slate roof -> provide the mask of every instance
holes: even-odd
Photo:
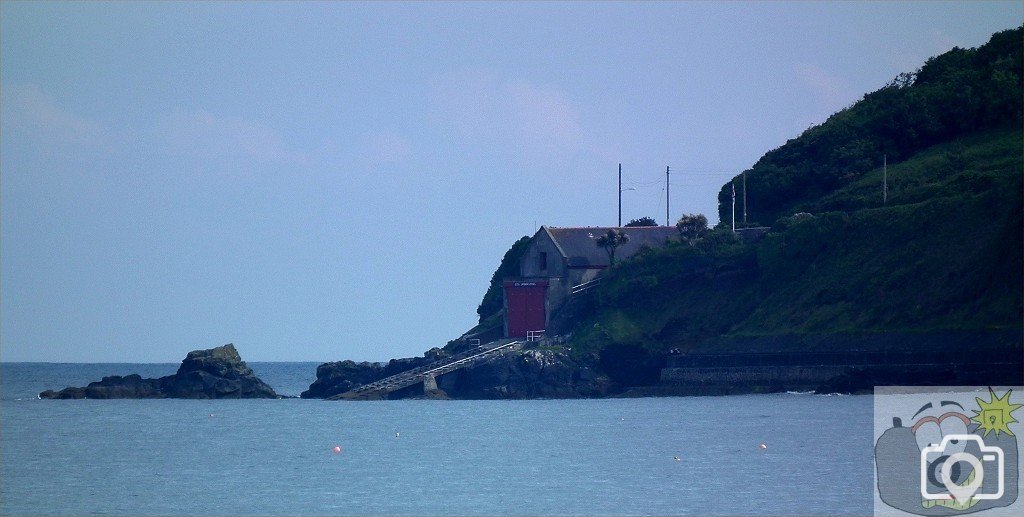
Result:
[[[569,267],[582,267],[593,268],[609,266],[609,259],[605,249],[597,246],[596,239],[609,231],[613,227],[598,227],[564,228],[542,226],[541,230],[548,233],[562,254],[568,261]],[[675,226],[669,227],[659,226],[657,227],[631,227],[615,228],[629,236],[628,242],[619,247],[616,252],[616,261],[623,260],[634,255],[644,243],[653,248],[664,246],[668,238],[679,235]]]

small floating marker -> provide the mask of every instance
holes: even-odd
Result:
[[[759,444],[758,448],[762,450],[766,450],[767,448],[767,447],[766,443],[763,442]]]
[[[341,453],[341,449],[342,450],[340,446],[334,446],[332,450],[333,453],[337,454]]]
[[[674,459],[676,461],[681,461],[681,458],[678,456],[674,456],[673,460]]]
[[[400,433],[398,432],[396,432],[395,435],[396,438],[400,437]]]

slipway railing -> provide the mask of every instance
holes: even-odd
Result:
[[[463,368],[470,367],[504,354],[522,348],[522,341],[487,343],[475,349],[458,354],[360,386],[342,394],[331,396],[328,400],[351,398],[361,395],[377,392],[389,393],[424,381],[428,377],[436,377]]]
[[[600,284],[601,280],[602,279],[598,278],[572,287],[570,291],[571,295],[580,294],[586,292]]]

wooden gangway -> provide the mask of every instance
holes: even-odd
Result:
[[[482,345],[467,351],[369,383],[357,387],[347,392],[328,397],[327,400],[381,398],[392,392],[456,370],[475,366],[509,352],[521,349],[523,345],[523,341],[503,339]]]

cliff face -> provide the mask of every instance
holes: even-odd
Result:
[[[189,352],[175,374],[155,379],[143,378],[136,374],[125,376],[110,376],[84,387],[70,387],[59,391],[47,390],[38,396],[45,399],[65,399],[166,398],[212,399],[231,398],[279,398],[272,388],[256,376],[240,357],[234,346],[229,344],[216,348]]]

